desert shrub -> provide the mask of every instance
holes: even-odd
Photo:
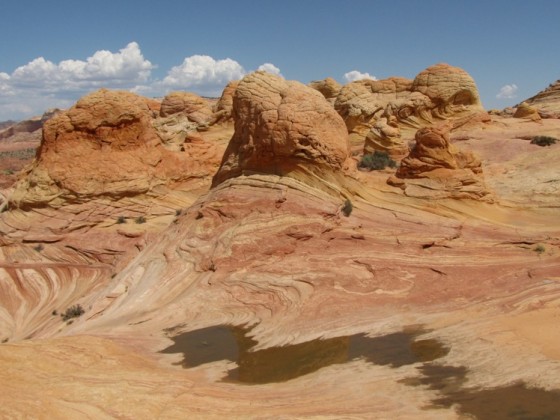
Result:
[[[139,216],[135,219],[135,223],[140,224],[146,223],[146,218],[143,216]]]
[[[68,308],[67,308],[64,314],[61,314],[63,320],[66,321],[70,319],[79,317],[85,313],[85,311],[79,303]]]
[[[349,217],[353,209],[353,207],[352,202],[348,199],[347,198],[341,209],[342,213],[347,217]]]
[[[396,167],[396,162],[392,159],[390,157],[387,152],[381,151],[374,151],[374,153],[369,154],[365,154],[362,158],[359,164],[359,168],[364,168],[370,170],[381,170],[387,167],[394,168]]]
[[[33,248],[35,251],[40,252],[44,250],[44,245],[39,243],[40,244],[38,244]]]
[[[555,138],[550,136],[536,136],[531,140],[531,144],[535,144],[542,147],[547,146],[554,144],[559,140]]]
[[[126,218],[123,216],[119,216],[117,219],[116,223],[118,224],[122,224],[126,223]]]
[[[543,254],[541,253],[545,252],[545,248],[542,244],[538,244],[533,250],[539,254]]]

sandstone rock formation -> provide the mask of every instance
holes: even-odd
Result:
[[[81,98],[75,106],[48,121],[43,128],[43,139],[36,161],[18,185],[11,199],[15,206],[60,205],[67,201],[86,201],[96,196],[108,196],[117,197],[148,192],[157,186],[198,176],[212,170],[205,162],[187,162],[187,155],[176,154],[166,150],[152,124],[153,115],[147,99],[128,92],[101,90]]]
[[[544,115],[557,118],[560,117],[560,80],[557,81],[549,85],[546,89],[527,99],[524,102],[536,108]]]
[[[233,105],[236,131],[223,164],[234,162],[226,176],[245,173],[209,188],[213,149],[234,134],[228,125],[210,125],[207,131],[184,133],[183,152],[161,140],[160,124],[166,117],[153,117],[158,105],[131,94],[98,92],[79,101],[85,108],[69,110],[49,126],[38,160],[24,178],[39,170],[51,175],[50,163],[65,164],[66,148],[100,144],[104,153],[90,146],[82,149],[97,165],[86,166],[93,182],[105,174],[101,163],[120,159],[124,167],[138,164],[134,150],[141,149],[146,157],[159,156],[155,169],[176,157],[181,176],[198,175],[193,179],[158,178],[157,169],[150,175],[161,183],[146,193],[105,194],[116,189],[111,179],[94,194],[74,195],[61,188],[59,198],[22,209],[2,206],[4,191],[0,196],[0,417],[11,418],[256,418],[372,418],[418,419],[495,418],[497,413],[521,412],[534,418],[553,418],[560,409],[560,332],[557,320],[560,297],[559,144],[544,148],[531,145],[528,139],[537,134],[560,136],[560,119],[547,119],[537,122],[498,115],[483,123],[472,117],[450,146],[449,127],[436,126],[418,131],[417,146],[401,164],[405,194],[385,184],[385,174],[339,172],[345,154],[346,129],[340,117],[325,113],[330,106],[320,94],[298,84],[255,72],[240,83]],[[464,149],[480,154],[497,200],[452,200],[445,197],[476,197],[481,163]],[[246,386],[251,369],[286,371],[293,365],[292,376]],[[343,196],[324,190],[327,172],[334,171],[346,182]],[[59,315],[78,303],[86,313],[66,321]],[[234,328],[234,339],[213,341],[216,329]],[[257,150],[272,166],[254,169]],[[195,360],[189,344],[202,348],[203,360]],[[379,127],[389,137],[393,114],[383,117],[389,127]],[[339,210],[346,198],[354,209],[347,215]],[[146,215],[147,223],[135,224],[131,215]],[[295,176],[283,176],[293,164]],[[319,179],[308,183],[302,173]],[[62,175],[57,180],[61,186],[69,182]],[[312,148],[298,155],[301,144]]]
[[[334,104],[335,101],[342,87],[337,81],[329,77],[323,80],[313,81],[309,83],[309,87],[318,90],[330,103]]]
[[[334,106],[337,111],[344,119],[349,132],[361,132],[368,131],[372,123],[378,118],[385,114],[393,115],[396,107],[397,109],[403,106],[403,101],[407,102],[411,95],[410,87],[412,86],[412,81],[408,79],[393,77],[388,79],[377,81],[369,79],[365,79],[352,82],[342,87],[339,94],[336,99]]]
[[[198,124],[208,123],[211,119],[213,114],[210,104],[203,98],[193,93],[187,92],[181,92],[179,91],[170,93],[162,100],[161,105],[160,116],[167,117],[178,114],[183,114],[191,121]]]
[[[350,83],[342,87],[334,105],[336,109],[344,119],[352,139],[363,140],[378,121],[394,116],[402,132],[406,131],[407,138],[410,132],[448,118],[464,118],[472,114],[481,112],[482,108],[477,88],[472,78],[462,69],[445,64],[436,64],[419,73],[414,80],[396,77],[377,81],[364,79]],[[370,140],[368,148],[374,147]],[[374,132],[369,139],[376,137]]]
[[[441,63],[430,67],[418,74],[414,80],[411,90],[415,92],[419,92],[427,96],[436,107],[432,110],[432,114],[437,117],[448,117],[465,111],[482,109],[477,87],[474,81],[470,75],[462,69],[448,65],[448,64]]]
[[[526,102],[522,102],[522,103],[518,105],[514,114],[513,115],[514,118],[520,118],[529,119],[535,121],[540,121],[541,119],[538,109],[535,107],[530,105]]]
[[[239,83],[240,82],[236,80],[228,83],[224,89],[220,98],[213,108],[214,115],[213,117],[215,123],[223,122],[232,120],[233,104],[233,97]]]
[[[482,174],[481,161],[470,151],[460,151],[450,144],[449,138],[450,124],[446,123],[435,127],[419,129],[415,137],[416,143],[409,155],[403,159],[395,175],[388,180],[391,185],[398,186],[404,190],[408,196],[438,198],[446,197],[457,198],[470,198],[479,199],[487,197],[489,193],[485,186]]]
[[[219,170],[214,178],[213,185],[218,184],[229,178],[252,172],[282,175],[289,173],[299,164],[323,167],[337,170],[341,170],[349,152],[346,131],[343,121],[320,93],[298,82],[287,81],[278,76],[263,72],[254,72],[243,79],[239,84],[234,94],[233,109],[235,124],[235,132],[225,153]]]
[[[379,119],[373,126],[366,136],[363,153],[365,154],[374,152],[375,151],[383,151],[388,153],[393,158],[400,159],[407,155],[409,151],[408,145],[403,141],[397,118],[394,116],[390,116],[385,119]]]

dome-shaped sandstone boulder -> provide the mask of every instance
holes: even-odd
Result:
[[[340,91],[342,87],[337,81],[332,78],[328,77],[328,78],[321,80],[313,81],[309,83],[309,87],[310,87],[318,91],[330,102],[334,104],[334,102]]]
[[[185,114],[189,120],[196,123],[201,124],[207,123],[212,117],[213,112],[210,105],[207,100],[193,93],[187,92],[171,92],[163,99],[161,105],[160,116],[165,117],[177,114]]]
[[[432,102],[436,105],[439,111],[445,113],[462,111],[459,107],[469,107],[478,109],[482,108],[478,91],[475,81],[467,72],[460,68],[449,65],[445,63],[440,63],[427,68],[418,74],[414,80],[412,86],[412,90],[423,94],[429,97]]]
[[[214,178],[213,184],[217,185],[227,179],[238,176],[245,172],[253,172],[283,175],[287,174],[300,164],[311,164],[341,170],[349,152],[349,148],[347,132],[343,121],[333,108],[319,92],[296,81],[287,81],[280,76],[258,71],[244,77],[235,91],[233,102],[233,115],[235,123],[235,131],[224,155],[220,169]]]

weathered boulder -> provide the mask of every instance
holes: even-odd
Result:
[[[432,112],[437,116],[448,117],[449,115],[460,114],[465,111],[472,110],[481,110],[482,106],[476,85],[471,76],[464,70],[444,63],[440,63],[426,69],[417,75],[412,85],[412,91],[418,92],[428,96],[435,106]]]
[[[171,92],[163,100],[161,104],[160,116],[167,117],[177,114],[181,114],[186,115],[189,120],[198,124],[204,124],[211,120],[213,113],[210,105],[207,100],[193,93],[187,92]]]
[[[518,105],[514,114],[513,115],[514,118],[520,118],[527,119],[535,121],[540,121],[541,117],[537,108],[528,104],[527,102],[523,102]]]
[[[337,81],[329,77],[323,80],[313,81],[309,83],[309,87],[310,87],[320,92],[329,102],[334,103],[342,87]]]
[[[213,108],[214,116],[214,123],[228,121],[232,119],[233,105],[233,97],[239,83],[238,79],[229,82],[224,89],[220,98]]]
[[[111,91],[102,89],[80,99],[75,106],[47,121],[43,128],[43,137],[34,164],[21,176],[9,200],[16,206],[31,206],[44,205],[59,206],[67,202],[82,202],[97,196],[121,197],[144,193],[159,185],[209,174],[213,170],[207,148],[203,151],[205,158],[199,159],[188,154],[174,153],[165,148],[153,124],[153,105],[151,100],[126,91]]]
[[[238,176],[246,172],[255,172],[282,175],[289,173],[299,164],[318,165],[340,171],[349,153],[349,148],[346,129],[343,121],[332,107],[319,92],[298,82],[286,80],[278,76],[261,71],[257,71],[246,76],[239,84],[235,92],[233,102],[233,113],[235,124],[235,131],[223,158],[221,166],[213,181],[214,186],[227,179]]]
[[[445,123],[438,126],[420,129],[415,136],[416,144],[407,157],[403,159],[395,175],[388,179],[389,184],[403,189],[406,195],[418,197],[437,198],[472,198],[477,199],[488,198],[489,193],[483,181],[481,162],[471,151],[459,151],[449,142],[450,123]]]
[[[419,73],[414,80],[397,77],[377,81],[371,80],[361,80],[350,83],[342,87],[334,105],[336,109],[343,118],[352,137],[364,138],[379,120],[394,116],[400,129],[414,130],[431,125],[438,120],[453,118],[464,118],[470,114],[482,111],[479,95],[475,82],[464,70],[445,64],[436,64]]]
[[[339,94],[336,99],[334,106],[337,111],[343,118],[349,132],[360,132],[365,135],[377,119],[383,115],[386,109],[390,106],[391,110],[387,113],[393,114],[392,110],[397,103],[400,104],[403,100],[407,100],[410,95],[410,88],[413,81],[403,78],[394,77],[380,81],[368,79],[364,79],[352,82],[342,87]]]

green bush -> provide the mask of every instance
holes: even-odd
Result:
[[[119,216],[117,219],[116,223],[118,224],[122,224],[126,223],[126,218],[123,216]]]
[[[539,254],[543,254],[541,253],[545,252],[545,248],[542,244],[538,244],[534,249],[534,251],[538,253]]]
[[[349,217],[353,209],[353,207],[352,202],[348,199],[347,198],[341,209],[342,213],[347,217]]]
[[[550,136],[536,136],[531,140],[531,144],[535,144],[542,147],[547,146],[554,144],[559,140],[555,138]]]
[[[140,224],[146,223],[146,218],[143,216],[139,216],[135,219],[135,223]]]
[[[370,170],[381,170],[387,167],[394,168],[396,167],[396,162],[390,158],[387,152],[381,151],[375,151],[371,154],[365,154],[362,158],[359,164],[359,168],[364,168]]]
[[[85,311],[82,307],[82,306],[78,304],[68,308],[67,308],[64,314],[61,314],[62,320],[66,321],[70,319],[79,317],[85,313]]]

